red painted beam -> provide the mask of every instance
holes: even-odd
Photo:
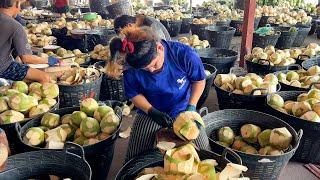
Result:
[[[244,67],[245,62],[244,61],[244,56],[248,53],[250,53],[252,46],[253,35],[254,29],[254,18],[256,6],[256,0],[245,0],[246,2],[244,14],[244,23],[243,23],[241,47],[240,58],[240,67]]]

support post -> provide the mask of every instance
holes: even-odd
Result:
[[[241,47],[240,58],[240,67],[244,67],[245,62],[244,61],[244,57],[248,52],[249,54],[252,47],[252,43],[254,30],[254,24],[255,16],[254,18],[256,6],[256,0],[244,0],[246,1],[245,6],[244,17],[244,21],[242,35]]]

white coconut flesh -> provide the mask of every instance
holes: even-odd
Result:
[[[32,130],[29,130],[26,135],[27,138],[29,143],[32,145],[37,145],[41,143],[41,138],[40,140],[41,135],[39,134],[40,133]]]

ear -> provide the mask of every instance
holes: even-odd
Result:
[[[164,49],[163,45],[159,42],[157,44],[157,50],[160,51],[164,51]]]

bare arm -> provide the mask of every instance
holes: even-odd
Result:
[[[48,64],[48,59],[42,58],[37,56],[31,55],[21,55],[20,57],[22,61],[23,62],[27,64]]]
[[[191,90],[191,95],[189,100],[189,104],[192,105],[196,106],[202,94],[205,87],[205,80],[200,80],[202,81],[197,81],[192,83]]]
[[[145,97],[144,95],[140,94],[136,96],[131,99],[132,103],[138,108],[145,112],[147,115],[148,113],[148,112],[152,107],[152,106]]]

